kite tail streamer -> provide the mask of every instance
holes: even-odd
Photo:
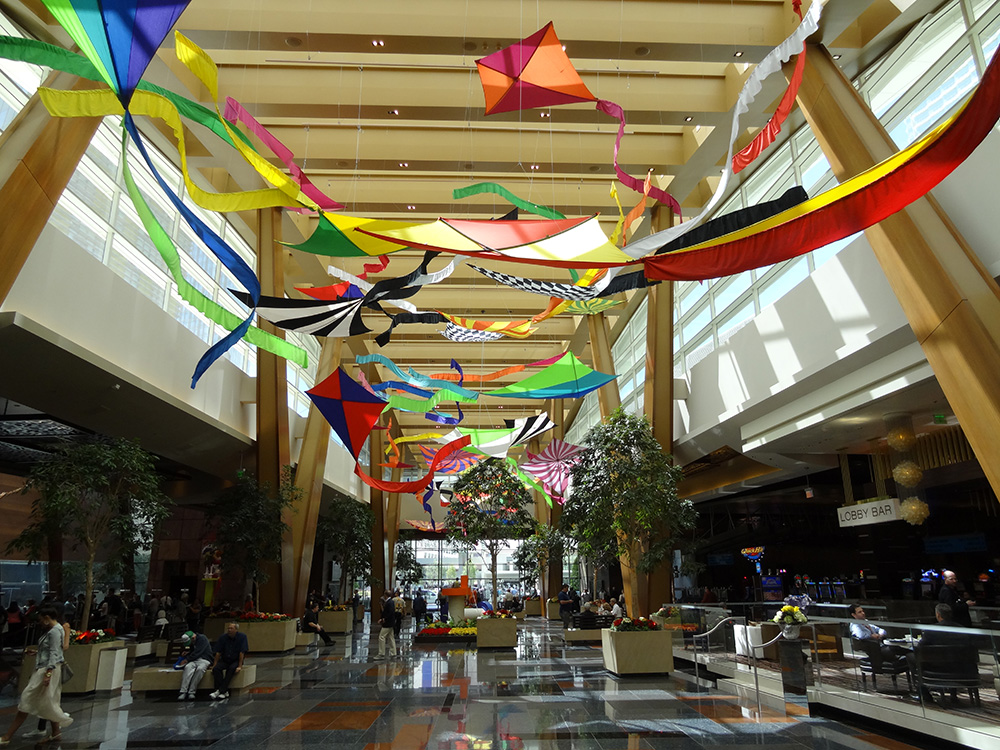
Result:
[[[122,154],[123,176],[127,191],[146,231],[172,276],[179,296],[213,322],[223,326],[228,330],[233,330],[240,325],[240,318],[203,294],[184,278],[180,258],[176,247],[158,221],[133,180],[128,161],[127,134],[123,129],[122,136]],[[252,327],[247,330],[246,340],[262,349],[306,367],[308,363],[306,352],[290,343],[258,328]]]
[[[420,479],[402,482],[394,482],[373,478],[364,471],[358,463],[355,467],[355,472],[364,483],[376,489],[391,493],[416,493],[422,490],[432,482],[438,465],[455,452],[471,444],[471,436],[463,436],[443,446],[439,449],[429,467],[427,474]]]
[[[623,246],[627,245],[628,231],[635,220],[641,217],[645,209],[645,200],[650,194],[652,188],[651,181],[651,171],[646,175],[641,192],[642,196],[635,206],[624,219],[622,227],[623,239]]]
[[[171,188],[156,169],[131,115],[126,112],[123,121],[125,127],[160,187],[194,232],[238,282],[245,288],[252,298],[249,315],[232,331],[209,348],[198,362],[192,377],[191,388],[195,387],[199,379],[210,366],[245,335],[250,326],[260,294],[260,284],[252,268],[187,206]]]
[[[478,183],[462,188],[453,189],[453,199],[457,200],[478,194],[489,193],[499,195],[521,210],[550,219],[566,219],[565,215],[554,209],[536,204],[520,198],[501,185],[493,182]]]
[[[746,147],[736,154],[732,160],[732,170],[734,174],[738,173],[755,160],[768,146],[772,144],[781,130],[782,125],[792,110],[803,76],[806,57],[807,45],[803,43],[803,48],[796,61],[789,84],[778,106],[767,124]]]
[[[619,128],[614,147],[613,165],[619,180],[628,187],[639,193],[643,192],[642,182],[624,172],[619,166],[618,159],[621,141],[624,135],[625,127],[625,118],[623,109],[615,103],[605,100],[597,100],[597,109],[619,120]],[[675,198],[661,189],[653,186],[650,191],[649,196],[671,208],[679,219],[682,215],[681,206]]]
[[[302,193],[314,201],[319,208],[326,210],[342,210],[344,206],[330,198],[315,186],[295,162],[293,153],[276,137],[264,126],[260,123],[237,101],[231,97],[227,97],[223,117],[234,124],[241,122],[263,142],[288,169],[294,181],[300,186]]]

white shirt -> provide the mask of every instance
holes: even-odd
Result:
[[[887,634],[885,630],[871,624],[866,621],[854,621],[850,625],[851,636],[859,640],[866,640],[871,639],[878,635],[884,638]]]
[[[622,610],[619,604],[617,603],[612,607],[611,612],[612,616],[616,618],[621,618],[623,614]]]

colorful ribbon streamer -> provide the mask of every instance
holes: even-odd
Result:
[[[453,189],[453,199],[458,200],[474,195],[488,193],[499,195],[521,210],[550,219],[566,219],[565,215],[554,209],[536,204],[520,198],[504,187],[494,182],[478,183],[462,188]]]

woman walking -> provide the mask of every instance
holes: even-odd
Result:
[[[62,680],[63,652],[63,630],[54,607],[47,605],[39,609],[40,621],[45,632],[39,641],[35,666],[27,686],[21,696],[17,712],[7,733],[0,738],[0,745],[7,745],[28,715],[33,714],[50,721],[52,729],[52,740],[57,741],[61,738],[60,727],[68,726],[73,720],[60,706]]]

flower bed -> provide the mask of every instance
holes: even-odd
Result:
[[[251,611],[224,611],[212,614],[209,619],[223,618],[228,621],[245,622],[278,622],[293,619],[290,615],[281,613],[267,613]]]
[[[485,612],[479,619],[515,619],[515,614],[509,610],[499,609],[501,610]]]
[[[87,645],[110,642],[116,640],[116,635],[114,630],[110,629],[97,629],[80,632],[80,631],[71,630],[70,635],[70,645]]]
[[[660,625],[653,620],[642,617],[634,619],[625,617],[616,619],[609,630],[616,632],[638,632],[657,631],[662,629]]]
[[[444,642],[454,640],[468,641],[476,638],[477,631],[475,619],[448,622],[436,621],[430,623],[418,632],[415,638],[417,641],[430,642]]]
[[[322,611],[327,612],[336,612],[347,611],[353,608],[345,604],[330,604],[322,608]]]

